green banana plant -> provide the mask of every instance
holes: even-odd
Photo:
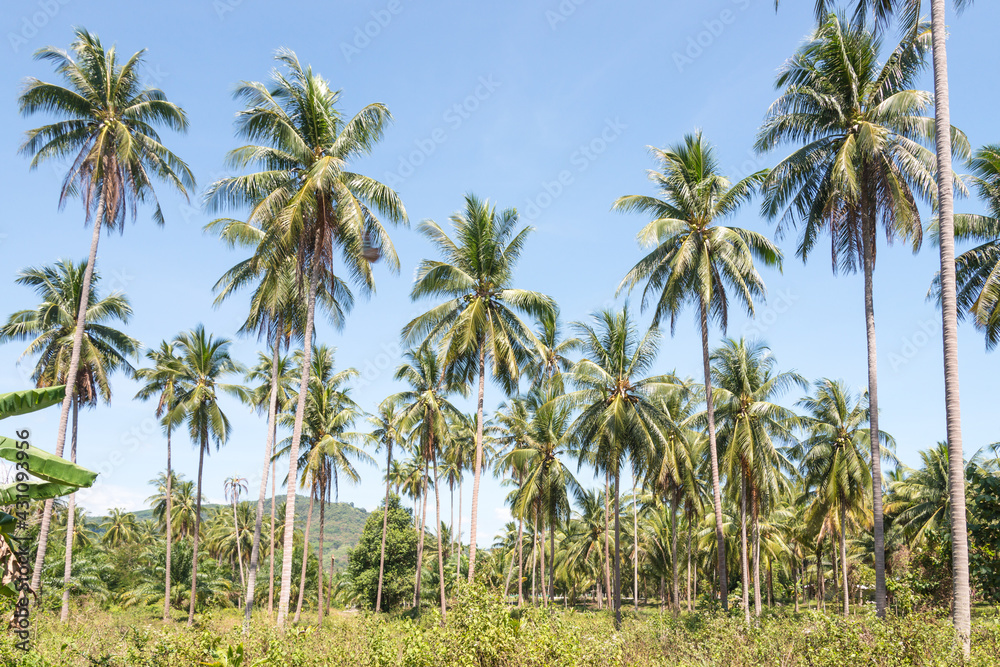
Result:
[[[18,472],[24,471],[37,479],[22,479],[9,484],[0,485],[0,505],[13,505],[25,498],[36,501],[54,498],[70,494],[78,489],[92,486],[98,474],[37,448],[27,446],[24,438],[13,439],[0,436],[0,458],[18,464]],[[0,394],[0,419],[29,413],[60,403],[65,395],[65,386],[50,387]],[[16,516],[0,511],[0,596],[16,597],[18,593],[13,581],[17,563],[15,547],[12,540],[19,520]]]

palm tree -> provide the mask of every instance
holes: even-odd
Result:
[[[814,395],[801,399],[797,404],[808,413],[801,419],[808,436],[801,443],[800,465],[808,495],[812,500],[812,512],[834,524],[839,523],[841,562],[845,564],[843,583],[843,611],[846,617],[849,609],[848,586],[846,570],[846,531],[848,515],[862,515],[875,466],[871,465],[871,453],[874,449],[878,458],[893,458],[884,446],[878,444],[873,448],[869,441],[874,431],[862,427],[870,423],[873,413],[865,397],[858,398],[839,381],[824,379],[815,382]],[[890,436],[882,431],[877,433],[883,444],[891,447],[893,442]]]
[[[952,520],[953,578],[955,605],[954,624],[962,644],[964,657],[968,659],[971,649],[971,597],[968,566],[968,536],[965,511],[965,487],[962,471],[963,452],[961,428],[957,322],[959,305],[956,295],[956,268],[954,244],[957,224],[954,214],[952,151],[956,132],[951,128],[946,46],[945,0],[930,0],[935,122],[934,129],[940,242],[939,247],[947,440],[949,444],[949,468]],[[904,24],[917,26],[922,2],[918,0],[854,0],[856,18],[864,21],[870,10],[878,24],[885,25],[892,14],[902,10]],[[822,20],[831,4],[828,0],[816,0],[817,19]],[[954,0],[959,11],[972,4],[971,0]],[[968,151],[960,144],[954,146],[961,155]]]
[[[259,145],[248,145],[229,152],[229,163],[236,169],[260,167],[263,171],[218,181],[209,190],[207,198],[210,208],[251,208],[249,222],[266,232],[254,255],[262,262],[279,265],[294,256],[297,276],[308,276],[308,292],[305,303],[306,319],[302,330],[304,355],[291,444],[289,480],[295,480],[310,374],[316,303],[321,281],[327,284],[338,251],[352,279],[368,292],[374,285],[370,262],[384,257],[392,270],[398,270],[398,259],[386,231],[374,213],[373,208],[394,222],[406,220],[405,210],[395,191],[371,178],[346,170],[350,160],[368,154],[381,137],[391,117],[384,104],[371,104],[345,122],[338,107],[340,93],[331,89],[327,81],[301,64],[293,51],[279,50],[275,59],[285,67],[285,74],[275,72],[271,87],[259,82],[244,82],[238,86],[235,96],[247,105],[237,119],[237,135]],[[295,484],[288,484],[278,626],[284,628],[290,600]]]
[[[83,344],[86,311],[97,258],[97,250],[102,227],[122,231],[127,217],[135,219],[139,203],[152,202],[154,220],[161,225],[164,219],[153,188],[152,177],[176,187],[186,198],[188,189],[194,187],[194,177],[186,164],[164,147],[155,128],[160,125],[182,132],[187,128],[187,116],[181,108],[169,102],[161,90],[144,86],[140,76],[144,51],[137,52],[124,62],[119,61],[115,47],[106,50],[98,37],[78,27],[69,51],[46,46],[35,53],[35,59],[51,62],[66,86],[28,77],[17,103],[23,116],[42,112],[59,117],[55,122],[28,131],[19,152],[32,156],[31,169],[51,159],[70,158],[71,166],[63,181],[59,202],[61,208],[69,197],[81,196],[87,223],[93,222],[93,234],[82,282],[72,347],[66,372],[67,388],[58,425],[55,455],[62,457],[70,409],[75,394]],[[44,507],[31,588],[39,591],[52,508],[51,499]]]
[[[920,115],[933,102],[930,93],[911,89],[924,66],[931,35],[925,24],[907,33],[882,65],[878,61],[882,40],[862,25],[845,25],[842,19],[831,13],[780,71],[776,84],[784,93],[771,107],[757,140],[757,150],[769,150],[783,142],[807,142],[772,170],[767,181],[763,210],[769,218],[781,217],[777,230],[780,236],[788,225],[803,220],[804,227],[797,253],[805,262],[823,230],[830,231],[833,271],[863,269],[868,358],[868,391],[872,415],[873,447],[877,447],[878,417],[876,348],[873,291],[877,231],[880,221],[889,239],[904,239],[917,251],[923,238],[916,198],[936,200],[934,154],[921,143],[934,132],[935,120]],[[877,614],[883,616],[886,597],[881,469],[877,454],[873,452],[873,499]],[[968,145],[963,134],[953,130],[956,147],[967,155]]]
[[[408,432],[417,444],[419,455],[423,462],[424,472],[423,492],[425,513],[428,487],[433,483],[436,509],[438,571],[442,624],[446,616],[444,553],[442,541],[438,462],[442,450],[449,440],[449,419],[461,418],[461,412],[449,402],[448,396],[454,394],[466,395],[467,391],[465,383],[448,372],[441,359],[430,346],[426,345],[404,353],[404,363],[396,370],[395,379],[407,383],[410,388],[389,397],[386,401],[399,407],[398,423],[400,432]],[[418,548],[415,587],[415,605],[419,610],[425,525],[421,521]],[[433,482],[428,477],[433,463]]]
[[[119,508],[113,508],[100,527],[105,531],[101,539],[102,543],[110,547],[118,547],[135,541],[138,528],[134,514]]]
[[[419,229],[437,248],[443,259],[421,261],[411,296],[414,300],[426,297],[447,296],[448,300],[408,323],[403,330],[403,340],[410,345],[426,338],[438,344],[448,365],[461,364],[470,377],[478,376],[477,426],[472,499],[468,581],[474,581],[477,539],[479,487],[483,462],[483,426],[486,365],[489,360],[491,374],[508,395],[515,393],[521,369],[538,347],[537,339],[518,316],[518,312],[542,319],[554,309],[553,300],[539,293],[512,287],[513,275],[531,227],[517,231],[518,217],[515,208],[498,211],[488,202],[468,193],[465,199],[465,210],[452,215],[455,241],[435,221],[425,221]]]
[[[152,365],[148,368],[138,369],[135,374],[137,380],[145,383],[136,394],[136,399],[147,400],[155,397],[158,401],[155,415],[160,419],[166,433],[167,445],[167,465],[164,480],[164,508],[162,520],[167,527],[166,534],[166,563],[164,568],[165,586],[163,620],[168,622],[171,596],[172,540],[172,500],[173,496],[172,485],[174,478],[171,459],[171,438],[173,427],[179,424],[170,421],[169,417],[176,406],[177,388],[177,380],[182,371],[172,343],[168,341],[162,341],[158,349],[146,351],[146,358]]]
[[[780,396],[796,386],[804,390],[808,388],[806,380],[795,371],[777,372],[775,358],[764,344],[728,339],[712,353],[713,377],[717,400],[716,409],[719,426],[718,436],[723,450],[722,456],[729,480],[740,479],[742,491],[740,495],[742,523],[745,527],[749,495],[752,530],[754,609],[756,617],[761,614],[760,576],[760,518],[762,514],[766,517],[786,490],[788,480],[782,474],[793,469],[785,448],[795,442],[793,431],[799,423],[794,412],[775,403]],[[750,579],[744,579],[743,591],[746,619],[749,623],[749,607],[746,603]],[[742,556],[743,571],[747,574],[747,552],[744,529]]]
[[[30,342],[21,357],[31,354],[39,355],[32,377],[37,387],[65,385],[68,381],[80,305],[88,303],[83,318],[85,325],[78,355],[79,362],[72,402],[71,462],[76,462],[78,412],[80,405],[95,407],[99,398],[106,403],[110,403],[111,393],[109,377],[116,370],[134,371],[127,358],[136,357],[140,343],[110,325],[116,322],[127,323],[133,313],[128,298],[123,294],[116,292],[101,298],[98,291],[100,276],[95,270],[92,275],[92,287],[85,302],[81,298],[87,267],[64,259],[51,266],[26,269],[20,272],[16,282],[33,288],[42,301],[36,308],[15,312],[0,330],[0,343],[14,340]],[[70,584],[72,570],[73,542],[67,537],[64,571],[63,602],[60,617],[61,622],[68,620]],[[75,492],[68,499],[69,534],[73,533],[75,498]]]
[[[287,347],[288,341],[281,342],[280,336],[273,344],[277,357],[259,353],[257,366],[250,369],[245,378],[248,383],[260,383],[250,388],[250,402],[260,410],[268,409],[268,425],[270,445],[265,447],[265,467],[261,489],[264,493],[268,476],[271,480],[271,497],[269,555],[268,614],[273,612],[274,574],[276,467],[276,459],[273,455],[274,444],[277,440],[278,413],[284,410],[293,395],[294,370],[287,355],[280,355],[281,344]],[[263,498],[259,497],[248,575],[244,631],[247,632],[249,615],[252,611],[261,537],[259,533],[262,521]],[[279,325],[277,332],[283,330]]]
[[[749,314],[754,313],[754,299],[763,297],[766,289],[753,261],[780,268],[781,254],[777,247],[761,235],[744,229],[722,226],[719,221],[736,213],[740,206],[748,201],[764,177],[764,172],[757,172],[734,184],[721,174],[714,149],[699,132],[685,137],[683,143],[666,150],[649,147],[663,171],[649,171],[649,177],[657,186],[660,197],[632,195],[619,198],[614,205],[615,211],[647,213],[655,218],[638,233],[639,243],[655,248],[634,266],[618,288],[632,290],[640,281],[647,281],[643,293],[643,307],[652,299],[656,299],[654,323],[659,323],[669,315],[672,330],[682,306],[691,301],[698,310],[701,327],[704,380],[715,516],[720,597],[724,609],[728,609],[728,591],[722,508],[709,352],[709,319],[715,319],[725,332],[728,321],[729,298],[727,288],[736,295]]]
[[[561,373],[570,371],[573,362],[566,356],[580,350],[582,342],[577,338],[563,339],[558,307],[554,307],[552,311],[544,314],[539,318],[536,336],[538,342],[537,355],[530,360],[527,373],[532,379],[533,384],[537,385],[546,379],[553,381],[558,378]]]
[[[231,431],[231,426],[218,401],[220,392],[246,399],[246,390],[241,386],[222,382],[226,377],[244,372],[244,368],[229,355],[230,340],[225,338],[217,338],[207,333],[201,324],[194,329],[180,334],[174,340],[181,372],[177,380],[176,404],[169,418],[187,421],[190,439],[198,446],[199,462],[193,535],[193,543],[190,604],[187,625],[192,626],[196,600],[199,538],[200,534],[203,466],[205,454],[210,453],[210,443],[214,441],[217,449],[227,442]]]
[[[228,478],[224,481],[224,496],[232,502],[234,529],[238,535],[240,531],[237,519],[237,505],[242,494],[248,492],[248,481],[244,478],[235,475]],[[243,570],[243,561],[240,542],[237,538],[236,544],[237,550],[237,562],[239,570],[241,586],[246,590],[246,581]]]
[[[627,309],[616,312],[606,310],[593,315],[593,324],[576,323],[576,329],[583,343],[583,358],[575,364],[570,376],[576,390],[557,400],[581,408],[581,413],[570,426],[571,438],[580,445],[581,464],[588,454],[598,469],[609,473],[614,483],[615,547],[613,596],[617,627],[621,624],[619,476],[624,459],[629,458],[634,469],[641,469],[655,452],[664,448],[669,434],[677,431],[677,426],[652,396],[673,386],[673,378],[666,376],[646,376],[655,360],[660,338],[658,329],[654,326],[640,337]]]
[[[378,447],[384,446],[386,450],[386,493],[383,510],[383,522],[380,553],[379,578],[375,609],[376,613],[381,612],[381,603],[384,573],[386,540],[387,536],[389,503],[391,488],[391,478],[388,473],[392,467],[392,451],[394,446],[400,442],[401,438],[398,428],[399,417],[395,405],[391,402],[384,401],[379,407],[377,415],[371,415],[367,418],[374,429],[371,435],[376,442]]]

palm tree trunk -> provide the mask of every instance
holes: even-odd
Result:
[[[522,607],[524,604],[523,583],[524,579],[523,542],[523,518],[519,517],[518,520],[518,600],[518,606]]]
[[[426,522],[427,503],[428,495],[428,463],[425,459],[425,467],[422,488],[422,510],[420,520],[419,535],[417,555],[417,563],[415,577],[414,599],[413,606],[419,610],[421,603],[421,593],[422,569]]]
[[[674,617],[678,615],[680,610],[679,597],[679,564],[677,558],[677,502],[676,499],[672,506],[671,517],[671,552],[672,582],[673,602],[672,606]]]
[[[273,349],[271,371],[271,386],[269,394],[268,423],[263,470],[256,510],[255,524],[246,589],[246,598],[243,634],[248,634],[254,601],[254,595],[259,561],[262,524],[267,485],[271,464],[274,442],[273,436],[277,413],[279,358],[280,337],[276,333]],[[269,613],[273,599],[273,510],[274,495],[272,486],[272,512],[271,567],[272,583],[269,595]]]
[[[760,541],[759,518],[759,503],[757,491],[753,489],[752,494],[753,547],[753,575],[754,597],[754,608],[755,616],[759,618],[761,611],[760,565]]]
[[[283,629],[288,612],[291,588],[291,575],[293,548],[294,520],[297,467],[311,363],[315,309],[321,265],[317,258],[312,264],[310,275],[306,322],[304,331],[302,368],[292,438],[289,453],[288,491],[286,498],[281,585],[277,623],[278,629]]]
[[[692,559],[691,544],[691,534],[692,530],[691,521],[691,517],[688,517],[687,534],[687,546],[686,550],[687,560],[687,589],[686,593],[687,599],[687,609],[689,613],[693,610],[692,585],[692,572],[691,563]]]
[[[610,499],[611,495],[610,490],[610,472],[606,470],[605,487],[605,520],[604,543],[604,588],[605,594],[609,601],[609,605],[612,595],[610,546],[609,544],[610,534]]]
[[[391,482],[388,474],[391,467],[392,455],[392,440],[387,443],[386,491],[383,514],[383,523],[380,552],[379,580],[378,581],[376,605],[375,610],[378,614],[381,610],[381,604],[384,576],[385,552],[387,533],[387,528],[390,494],[390,488]]]
[[[884,617],[886,593],[881,458],[878,423],[877,369],[876,339],[873,294],[874,245],[876,231],[873,211],[869,208],[865,213],[863,237],[864,294],[867,343],[872,478],[873,496],[874,556],[876,575],[876,612],[879,617]]]
[[[477,547],[478,502],[483,454],[483,430],[484,408],[485,378],[485,344],[481,342],[479,353],[479,380],[477,412],[476,450],[475,455],[471,513],[469,563],[468,582],[473,583],[475,574],[475,563]]]
[[[638,598],[638,567],[639,553],[638,534],[637,511],[638,500],[636,492],[636,476],[634,468],[632,474],[633,488],[632,486],[633,496],[633,529],[634,533],[633,556],[633,601],[634,611],[638,612],[639,607]]]
[[[742,603],[746,624],[749,625],[750,621],[749,598],[749,587],[750,581],[748,559],[748,546],[746,521],[747,517],[747,504],[746,500],[747,486],[745,474],[742,474],[741,491],[741,572],[742,578],[741,585]]]
[[[437,457],[433,456],[433,464],[435,484],[435,496],[437,532],[437,543],[439,574],[440,597],[441,613],[441,624],[444,625],[446,614],[446,599],[444,569],[444,561],[441,523],[441,516],[439,492],[440,481],[438,477]]]
[[[818,609],[825,610],[825,579],[823,571],[823,551],[822,544],[820,544],[817,553],[817,593],[818,591],[817,605]]]
[[[542,607],[547,606],[546,562],[545,538],[546,534],[546,526],[542,516],[541,502],[540,500],[536,509],[539,519],[540,532],[539,547],[540,560],[539,573],[539,589]]]
[[[846,618],[849,614],[849,590],[847,566],[846,535],[846,508],[842,503],[841,508],[841,522],[840,537],[841,563],[843,575],[843,611]]]
[[[706,393],[706,407],[708,428],[714,508],[716,525],[717,559],[718,580],[720,592],[720,598],[723,610],[728,610],[728,581],[723,524],[721,489],[719,478],[719,468],[716,439],[714,410],[710,369],[710,362],[708,320],[707,311],[709,305],[703,302],[700,305],[704,380]]]
[[[199,449],[199,461],[196,504],[196,511],[193,541],[192,567],[189,612],[187,627],[192,627],[196,602],[197,571],[201,516],[202,485],[204,456],[205,450],[208,445],[207,431],[203,426]]]
[[[72,570],[73,541],[75,526],[75,492],[69,495],[67,513],[67,530],[65,551],[64,582],[62,596],[62,606],[60,616],[60,622],[65,624],[68,620],[70,589]],[[76,463],[79,399],[74,395],[72,406],[71,462]]]
[[[620,471],[616,468],[614,477],[615,515],[615,553],[614,576],[614,594],[615,626],[616,630],[620,630],[621,624],[621,598],[620,575],[620,503],[619,499],[620,495],[619,491]]]
[[[87,308],[89,303],[90,290],[104,215],[105,203],[105,196],[102,188],[93,225],[93,231],[87,265],[84,272],[70,361],[65,380],[66,389],[64,399],[62,403],[55,450],[55,456],[62,457],[64,448],[71,404],[76,393],[77,378],[85,328]],[[40,527],[36,557],[31,583],[31,590],[40,594],[41,580],[54,500],[50,499],[45,502]]]
[[[462,506],[462,479],[460,475],[459,480],[458,513],[458,523],[457,530],[455,534],[456,542],[456,578],[455,582],[456,590],[458,589],[461,576],[460,568],[461,564],[461,553],[462,549],[461,540]]]
[[[537,535],[538,527],[537,510],[533,518],[533,531],[532,540],[531,563],[531,603],[533,607],[536,603],[536,572],[537,550]]]
[[[308,511],[304,534],[302,556],[302,564],[300,578],[300,584],[298,592],[296,608],[293,620],[293,624],[299,623],[301,616],[301,611],[304,598],[308,558],[309,544],[309,536],[311,523],[311,519],[313,512],[315,496],[314,488],[311,488],[309,502]],[[291,477],[288,484],[294,488],[295,484]]]
[[[269,617],[273,618],[274,584],[274,556],[276,517],[275,506],[276,484],[275,480],[276,474],[276,463],[273,459],[271,462],[271,511],[269,555],[269,578],[268,611]],[[276,436],[276,423],[273,432]]]
[[[504,602],[506,603],[506,599],[509,594],[510,585],[513,575],[514,568],[516,561],[516,554],[514,549],[512,548],[510,555],[510,563],[505,580],[504,591]]]
[[[550,548],[549,571],[549,595],[551,600],[555,603],[554,588],[555,546],[555,515],[550,516],[550,527],[549,534]]]
[[[968,660],[971,650],[971,597],[970,593],[964,467],[961,424],[958,356],[956,288],[954,246],[952,163],[950,136],[950,113],[946,48],[945,0],[931,0],[931,15],[935,96],[936,141],[940,243],[940,268],[947,436],[949,455],[949,486],[951,530],[954,625],[963,649],[963,656]]]
[[[237,562],[241,585],[245,593],[246,590],[246,583],[244,575],[241,553],[240,533],[237,514],[237,496],[234,492],[233,501],[233,505],[234,527],[236,540],[237,554]]]
[[[767,567],[767,584],[768,588],[767,593],[767,604],[770,609],[774,605],[773,598],[773,581],[772,564],[771,559],[769,556]]]
[[[665,607],[666,603],[666,599],[665,578],[661,573],[660,580],[660,608],[661,614]]]
[[[165,593],[163,617],[163,622],[170,621],[171,593],[172,543],[172,482],[171,441],[171,429],[168,425],[167,432],[167,466],[166,489],[166,513],[165,517],[166,537],[165,587]]]
[[[324,552],[325,509],[326,501],[326,482],[321,484],[320,493],[320,516],[319,533],[318,556],[318,626],[322,627],[324,616],[323,574]]]
[[[328,592],[325,601],[325,610],[328,615],[329,610],[333,593],[334,583],[335,559],[335,554],[331,552],[331,560]]]
[[[792,566],[794,593],[794,609],[796,614],[798,614],[800,610],[799,605],[799,569],[798,562],[793,553],[792,558]]]

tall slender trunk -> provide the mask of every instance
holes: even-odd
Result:
[[[605,487],[605,520],[604,543],[604,590],[609,602],[612,596],[610,547],[609,543],[610,537],[610,523],[611,519],[610,506],[610,472],[606,470]]]
[[[325,605],[325,609],[328,615],[333,593],[334,583],[335,561],[336,557],[334,553],[331,553],[331,559],[328,591],[326,596]]]
[[[429,464],[425,459],[425,467],[422,488],[422,508],[420,520],[417,556],[417,564],[415,576],[414,601],[413,604],[414,608],[419,609],[421,605],[421,594],[422,572],[426,524],[426,520],[428,493],[428,476]]]
[[[477,546],[478,506],[481,471],[483,459],[483,430],[485,379],[485,345],[481,340],[479,354],[479,381],[477,411],[476,444],[472,498],[470,534],[469,565],[468,580],[471,584],[474,580]]]
[[[677,558],[677,501],[676,497],[672,506],[671,517],[671,555],[672,577],[672,591],[673,597],[672,608],[675,618],[679,613],[680,609],[679,596],[679,564]]]
[[[687,516],[687,543],[686,547],[687,565],[687,589],[686,593],[687,599],[687,609],[689,613],[693,611],[692,584],[692,563],[691,540],[692,534],[691,517]]]
[[[794,609],[796,614],[798,614],[800,610],[799,605],[799,581],[800,577],[799,566],[798,562],[794,554],[792,556],[792,566],[794,593]]]
[[[620,629],[621,625],[621,606],[620,565],[620,491],[619,483],[620,481],[620,471],[616,468],[614,477],[615,533],[615,554],[614,577],[614,595],[615,625],[616,629]]]
[[[302,564],[300,578],[300,584],[298,592],[296,608],[293,620],[293,624],[299,623],[301,616],[301,611],[304,598],[308,558],[309,544],[309,536],[311,523],[311,519],[313,512],[315,496],[314,490],[311,489],[303,542],[302,559]],[[294,488],[295,485],[293,480],[289,477],[289,484]],[[320,563],[320,568],[322,567],[322,563]]]
[[[271,462],[271,488],[272,492],[271,497],[269,558],[269,580],[268,603],[268,616],[273,619],[274,584],[274,555],[276,520],[275,501],[276,489],[276,463],[273,459]],[[276,434],[276,424],[273,432]]]
[[[377,613],[381,611],[381,605],[384,575],[385,557],[385,551],[387,535],[387,527],[390,496],[390,488],[391,484],[389,476],[389,471],[391,467],[393,443],[391,439],[387,442],[386,490],[383,514],[383,522],[380,552],[379,577],[378,581],[376,605],[375,611]]]
[[[949,457],[949,479],[954,617],[953,622],[967,660],[971,650],[971,596],[970,592],[963,448],[960,406],[954,237],[952,166],[950,135],[950,112],[946,47],[945,0],[931,0],[931,15],[935,96],[936,141],[940,243],[940,263],[946,422]]]
[[[283,629],[288,614],[291,588],[291,575],[293,547],[295,501],[298,456],[302,433],[306,397],[308,390],[312,352],[312,344],[316,299],[319,283],[321,264],[318,258],[313,258],[310,274],[305,330],[304,330],[302,366],[291,445],[289,451],[288,491],[286,498],[282,569],[277,622],[278,629]]]
[[[747,519],[747,504],[746,500],[747,486],[745,474],[741,474],[741,553],[741,574],[742,578],[741,585],[742,604],[745,618],[745,622],[749,625],[750,621],[749,594],[750,581],[748,560]]]
[[[321,628],[324,617],[323,592],[324,588],[323,583],[324,541],[325,519],[326,491],[326,483],[321,484],[320,495],[320,518],[319,533],[318,556],[318,566],[317,570],[318,580],[318,624]]]
[[[849,591],[846,544],[846,508],[842,503],[841,506],[840,552],[840,556],[843,575],[842,584],[843,582],[843,613],[846,618],[849,614]]]
[[[876,229],[873,210],[870,205],[865,212],[863,239],[864,292],[867,345],[870,418],[873,507],[874,556],[876,575],[876,612],[879,617],[884,617],[886,595],[881,457],[878,422],[877,373],[876,335],[873,296],[873,281],[875,242]]]
[[[438,477],[437,456],[433,456],[433,466],[435,485],[435,497],[437,533],[437,544],[439,572],[440,601],[441,609],[441,624],[444,624],[446,617],[446,600],[443,551],[441,514],[439,493],[440,481]]]
[[[773,598],[774,598],[773,591],[773,584],[772,561],[769,556],[767,566],[767,604],[770,609],[774,605]]]
[[[817,589],[818,593],[817,604],[818,608],[825,610],[825,579],[823,571],[823,545],[820,544],[817,551]]]
[[[276,335],[273,349],[271,371],[271,386],[269,394],[268,420],[264,462],[256,510],[255,525],[246,588],[246,598],[243,635],[248,634],[254,601],[255,587],[259,562],[261,533],[264,510],[264,505],[274,443],[274,427],[276,423],[277,407],[280,336]],[[273,576],[273,489],[272,492],[272,512],[271,571]],[[269,599],[269,612],[273,599],[273,584]]]
[[[754,608],[755,616],[759,617],[761,613],[760,563],[760,541],[759,518],[759,498],[756,490],[752,490],[753,549],[753,575],[754,597]]]
[[[546,536],[546,526],[542,514],[541,502],[539,501],[536,511],[539,519],[538,523],[540,527],[539,550],[540,559],[539,564],[539,588],[542,607],[547,606],[546,562],[545,542]]]
[[[60,615],[60,622],[65,624],[68,620],[70,589],[72,570],[73,540],[75,527],[75,492],[69,495],[67,511],[67,530],[65,552],[64,577],[62,597],[62,605]],[[76,464],[79,400],[75,395],[72,404],[71,461]]]
[[[518,521],[518,602],[519,607],[523,606],[524,602],[523,587],[524,576],[523,547],[523,519],[519,516]]]
[[[237,554],[237,562],[241,585],[244,592],[246,591],[246,582],[244,574],[241,551],[240,534],[237,512],[237,497],[234,493],[233,502],[234,527],[236,540]]]
[[[208,445],[207,427],[203,426],[199,446],[199,462],[197,486],[195,526],[194,530],[190,598],[187,625],[190,628],[193,624],[197,595],[196,589],[197,585],[198,556],[200,535],[203,467],[205,450]]]
[[[515,549],[512,549],[510,555],[510,562],[505,580],[504,591],[504,602],[506,603],[506,599],[509,594],[510,584],[511,582],[516,561],[516,554]]]
[[[456,577],[455,581],[456,591],[458,590],[460,584],[461,574],[460,570],[462,549],[461,540],[462,508],[462,483],[461,470],[459,480],[458,513],[458,523],[455,537],[456,539]]]
[[[664,609],[666,604],[666,600],[665,579],[661,573],[660,580],[660,608],[661,614]]]
[[[172,494],[171,429],[168,425],[167,432],[167,462],[166,485],[166,512],[165,516],[166,536],[165,588],[165,594],[163,616],[165,622],[170,620],[171,593],[172,543]]]
[[[636,492],[636,488],[637,484],[635,471],[634,468],[632,472],[633,510],[633,538],[633,601],[634,611],[638,612],[639,605],[638,600],[638,569],[639,553],[638,534],[637,511],[638,500]]]
[[[76,394],[76,386],[91,286],[105,209],[105,196],[102,188],[94,221],[91,244],[82,284],[70,361],[65,381],[65,395],[62,403],[55,450],[55,456],[62,457],[64,449],[70,410],[72,401]],[[30,589],[40,594],[41,578],[46,553],[54,499],[47,499],[44,505],[38,540],[36,557]]]
[[[533,607],[536,603],[536,572],[537,548],[537,535],[538,527],[537,510],[533,519],[532,551],[531,564],[531,603]]]
[[[704,381],[706,393],[706,406],[711,466],[711,476],[713,491],[713,498],[716,527],[717,555],[717,568],[721,603],[723,610],[728,610],[728,581],[723,521],[721,491],[716,438],[713,397],[710,370],[710,361],[707,304],[702,302],[700,306]]]
[[[556,520],[554,514],[550,516],[550,525],[549,536],[550,548],[549,571],[549,595],[551,600],[555,603],[554,586],[555,580],[554,576],[555,560],[555,526]]]

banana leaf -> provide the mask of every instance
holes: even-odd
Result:
[[[0,419],[28,413],[48,407],[62,401],[65,395],[65,386],[55,386],[41,389],[34,389],[0,394]]]
[[[31,480],[21,483],[27,485],[27,494],[31,500],[46,500],[61,497],[75,492],[79,488],[74,486],[39,480]],[[11,484],[0,485],[0,505],[7,505],[16,503],[18,494],[16,482]]]
[[[30,475],[45,481],[75,488],[90,487],[96,479],[97,474],[45,451],[34,447],[24,450],[18,450],[16,446],[17,441],[0,436],[0,458],[16,463],[18,462],[17,455],[19,451],[27,452],[28,456],[26,460]]]

